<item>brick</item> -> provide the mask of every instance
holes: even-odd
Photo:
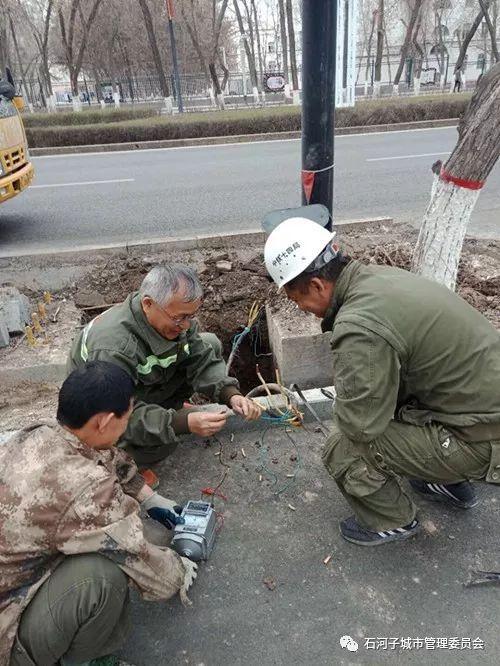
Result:
[[[26,324],[30,322],[30,307],[29,300],[14,287],[0,287],[0,312],[4,319],[6,326],[11,334],[17,334],[23,332]]]

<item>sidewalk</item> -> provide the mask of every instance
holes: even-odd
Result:
[[[228,497],[224,526],[210,562],[201,565],[198,580],[190,595],[194,606],[185,610],[177,599],[166,603],[142,602],[135,595],[132,607],[133,631],[121,658],[137,666],[159,664],[205,666],[288,666],[348,664],[453,664],[498,663],[500,599],[498,586],[463,588],[470,569],[499,570],[498,538],[499,498],[497,488],[480,484],[481,505],[469,512],[460,512],[420,500],[420,517],[427,527],[414,540],[373,549],[356,547],[341,540],[337,522],[349,514],[348,507],[321,464],[320,454],[324,438],[308,423],[308,432],[293,429],[290,434],[297,444],[299,463],[289,459],[297,452],[283,430],[271,429],[265,435],[267,467],[278,476],[278,484],[258,468],[263,459],[256,442],[263,431],[237,432],[231,445],[228,433],[222,439],[225,460],[232,466],[222,490]],[[184,442],[173,456],[155,470],[161,477],[160,492],[181,501],[199,498],[201,488],[216,485],[222,474],[216,443],[207,448],[202,443]],[[366,638],[412,638],[414,646],[420,637],[424,646],[410,649],[365,649]],[[341,649],[338,639],[347,633],[360,644],[356,653]],[[477,638],[484,640],[484,649],[454,649],[457,637],[459,646]],[[447,649],[425,649],[425,638],[446,639]],[[272,493],[287,482],[298,463],[296,481],[278,498]],[[231,451],[237,452],[237,459],[230,459]],[[328,565],[323,560],[331,554]]]

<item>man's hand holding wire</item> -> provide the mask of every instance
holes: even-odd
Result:
[[[188,416],[188,425],[189,431],[202,437],[211,437],[221,430],[226,424],[228,413],[226,412],[191,412]]]
[[[247,421],[256,420],[260,418],[262,411],[256,403],[249,399],[241,395],[235,395],[231,398],[230,403],[231,409],[237,414],[243,417]]]

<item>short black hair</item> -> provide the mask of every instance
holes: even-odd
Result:
[[[78,429],[82,427],[95,415],[101,413],[114,413],[118,418],[126,413],[130,406],[130,402],[134,392],[134,382],[131,376],[119,366],[105,361],[92,361],[74,370],[66,379],[60,389],[57,416],[57,420],[63,425],[73,429]]]
[[[309,272],[303,272],[298,276],[285,285],[292,290],[297,290],[301,292],[307,292],[308,284],[313,278],[318,277],[329,282],[333,282],[338,279],[342,271],[352,260],[352,258],[339,252],[335,258],[318,270]]]

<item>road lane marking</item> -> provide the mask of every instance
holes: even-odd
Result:
[[[61,187],[76,186],[94,185],[107,184],[118,183],[131,182],[135,182],[135,178],[130,178],[126,179],[115,179],[95,181],[84,181],[64,183],[45,184],[35,185],[30,186],[30,189],[55,188]]]
[[[449,151],[440,151],[442,152],[437,152],[418,154],[407,155],[395,156],[382,157],[372,158],[368,158],[364,161],[371,162],[393,160],[408,159],[425,157],[436,156],[440,156],[449,154]]]
[[[164,151],[204,149],[229,148],[252,145],[279,143],[300,142],[301,138],[291,138],[287,139],[277,139],[237,142],[228,143],[165,147],[155,148],[147,148],[86,152],[33,156],[32,159],[37,160],[61,158],[74,157],[97,156],[108,156],[135,153],[139,153],[154,152],[159,153]],[[413,132],[424,132],[440,130],[456,130],[456,125],[428,128],[416,128],[412,129],[357,133],[336,135],[335,140],[345,139],[351,137],[389,135]]]

